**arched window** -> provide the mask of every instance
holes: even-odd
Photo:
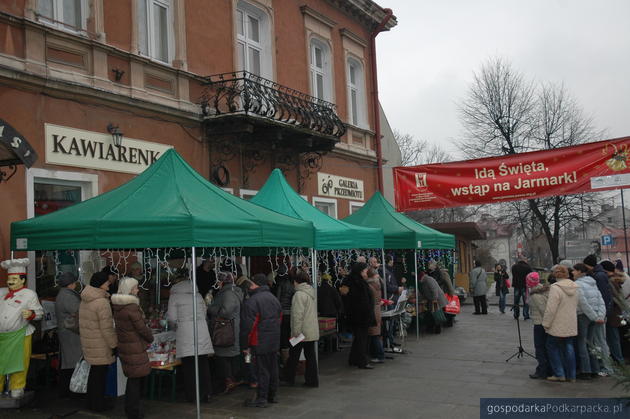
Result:
[[[263,10],[245,1],[239,1],[237,5],[236,18],[237,40],[236,50],[238,64],[238,68],[269,79],[273,78],[272,77],[271,30],[270,19],[267,13]]]
[[[350,124],[358,127],[367,128],[367,118],[364,71],[362,63],[357,59],[350,57],[347,61],[347,74],[348,108],[348,120]]]
[[[332,84],[331,57],[330,49],[325,42],[317,38],[312,38],[310,44],[310,65],[311,95],[317,98],[328,101],[332,101]]]

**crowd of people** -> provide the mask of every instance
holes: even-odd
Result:
[[[624,356],[630,358],[627,318],[630,314],[630,282],[620,259],[614,263],[608,260],[598,262],[595,255],[588,255],[581,263],[573,264],[565,260],[553,267],[546,283],[541,278],[523,259],[512,265],[513,317],[519,319],[521,306],[524,320],[532,319],[535,351],[537,366],[530,378],[559,382],[585,380],[611,375],[615,364],[625,364]],[[499,298],[500,313],[505,313],[507,296],[510,288],[510,277],[505,266],[496,264],[494,274],[496,294]]]
[[[195,363],[199,372],[199,402],[208,402],[217,393],[230,392],[242,384],[256,390],[256,396],[245,401],[246,406],[265,407],[270,403],[278,403],[278,385],[295,386],[300,354],[304,354],[304,387],[319,387],[317,354],[320,337],[319,316],[336,319],[338,331],[352,339],[348,360],[348,365],[368,370],[386,360],[385,351],[399,349],[394,337],[395,323],[382,317],[381,312],[394,308],[406,285],[406,279],[396,277],[393,257],[387,256],[385,266],[381,266],[378,259],[360,257],[345,269],[341,268],[334,274],[322,273],[316,294],[307,264],[290,268],[282,263],[273,274],[244,275],[244,267],[227,269],[223,263],[217,270],[212,259],[205,260],[197,269],[197,288],[194,292],[188,272],[181,272],[173,282],[168,299],[167,321],[176,338],[176,357],[180,360],[185,400],[196,402]],[[112,408],[113,399],[106,396],[107,369],[118,357],[127,380],[125,392],[125,412],[129,418],[143,417],[141,399],[143,380],[152,371],[146,347],[153,341],[152,330],[148,327],[141,305],[139,281],[133,277],[120,277],[109,266],[93,275],[79,294],[77,277],[66,272],[57,280],[60,288],[56,304],[61,361],[60,370],[60,390],[63,397],[72,396],[68,389],[74,368],[83,356],[90,366],[87,388],[87,407],[96,412]],[[425,273],[420,273],[418,294],[425,311],[442,310],[447,304],[446,295],[454,292],[448,273],[432,262]],[[196,361],[194,343],[193,298],[196,298],[197,340]],[[429,328],[437,333],[443,324],[428,324]]]

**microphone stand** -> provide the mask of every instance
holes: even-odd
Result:
[[[512,355],[507,359],[506,358],[506,362],[508,362],[515,357],[519,358],[523,358],[525,354],[526,355],[530,356],[530,357],[535,359],[535,356],[524,350],[524,349],[522,345],[522,339],[521,334],[519,317],[516,317],[517,328],[519,345],[518,344],[517,352]],[[515,307],[520,308],[520,304]]]

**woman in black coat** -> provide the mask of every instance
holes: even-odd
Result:
[[[509,276],[504,267],[500,264],[496,264],[495,267],[494,277],[495,285],[495,290],[496,296],[499,296],[499,308],[501,313],[504,314],[506,305],[506,296],[509,292],[509,289],[507,281],[509,280]]]
[[[374,369],[368,362],[368,328],[376,325],[373,296],[366,280],[367,278],[368,264],[361,262],[353,264],[347,283],[349,289],[346,298],[346,315],[353,334],[353,339],[352,346],[349,357],[349,365],[356,366],[362,369]]]

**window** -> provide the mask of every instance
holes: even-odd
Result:
[[[364,206],[364,203],[350,201],[349,204],[349,214],[352,215]]]
[[[43,22],[63,29],[67,29],[76,31],[85,30],[86,26],[88,7],[87,0],[39,0],[37,10],[39,20]]]
[[[237,52],[236,50],[238,68],[262,77],[271,78],[271,44],[270,27],[268,15],[262,10],[248,3],[242,1],[238,3],[236,14]]]
[[[233,188],[223,187],[221,189],[228,193],[233,195],[234,194],[234,190]]]
[[[313,197],[313,206],[314,206],[321,211],[326,214],[333,218],[337,218],[337,200],[329,198]]]
[[[90,198],[98,194],[98,175],[31,168],[27,172],[27,216],[31,218],[51,213]],[[28,270],[28,287],[37,291],[40,296],[53,296],[57,293],[56,278],[59,273],[69,271],[79,275],[84,283],[89,279],[94,269],[92,261],[94,252],[86,251],[69,251],[29,251],[28,256],[32,263]]]
[[[332,88],[330,62],[330,50],[326,43],[313,37],[310,44],[310,68],[311,88],[312,96],[327,101],[332,101]]]
[[[347,66],[348,96],[349,122],[353,125],[359,127],[366,127],[367,123],[366,112],[366,107],[365,88],[363,66],[357,59],[349,58]]]
[[[159,61],[166,63],[170,63],[174,55],[173,14],[173,8],[170,0],[137,0],[138,10],[138,44],[139,53]]]
[[[257,193],[258,192],[257,190],[241,189],[240,188],[239,194],[240,192],[240,197],[245,200],[249,200],[254,197]]]

